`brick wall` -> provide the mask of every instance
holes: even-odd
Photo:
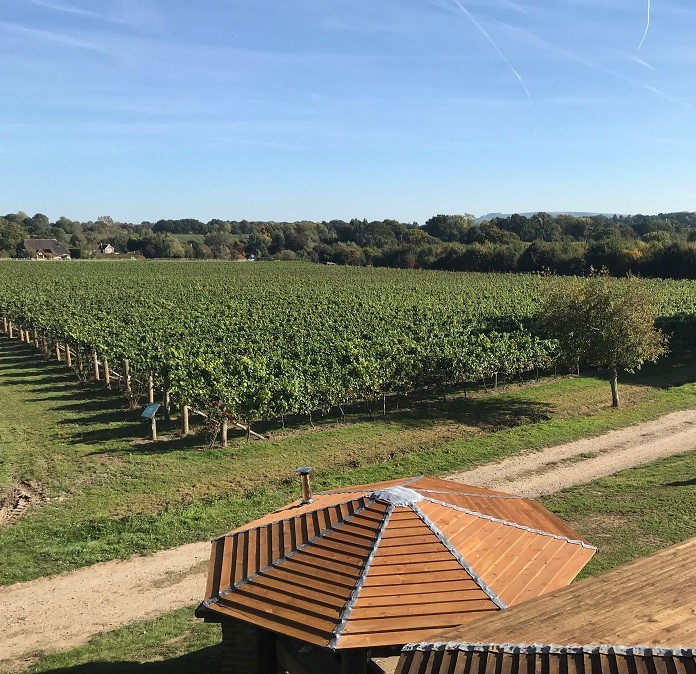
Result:
[[[277,669],[275,649],[275,635],[272,633],[244,622],[232,619],[221,622],[222,632],[222,647],[221,651],[222,659],[222,674],[277,674]]]

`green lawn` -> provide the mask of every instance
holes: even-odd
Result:
[[[136,413],[127,411],[122,397],[91,385],[77,386],[71,373],[59,363],[46,363],[26,346],[0,339],[0,488],[19,478],[40,486],[46,499],[15,525],[0,530],[0,582],[5,584],[60,572],[96,562],[162,549],[216,535],[263,513],[298,495],[294,466],[313,464],[317,489],[420,473],[443,474],[518,453],[598,433],[694,405],[696,360],[668,359],[637,376],[626,377],[621,391],[627,406],[619,411],[608,408],[609,388],[605,380],[594,377],[546,379],[537,385],[517,386],[507,391],[448,396],[448,400],[401,400],[411,408],[369,420],[364,410],[353,411],[344,425],[335,418],[323,419],[313,431],[304,420],[293,420],[286,431],[273,427],[271,441],[246,443],[242,436],[232,438],[229,449],[209,448],[203,435],[181,439],[164,427],[165,441],[155,445],[142,441],[145,430]]]
[[[645,466],[628,470],[542,499],[545,505],[574,526],[580,534],[599,546],[600,550],[580,576],[586,576],[613,567],[696,535],[696,451],[688,454],[661,460]],[[75,674],[134,673],[159,674],[212,671],[218,655],[219,627],[196,620],[191,606],[153,621],[134,624],[126,628],[97,637],[84,646],[65,653],[45,657],[30,669],[31,673]]]

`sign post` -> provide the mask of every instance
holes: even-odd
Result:
[[[160,403],[151,403],[146,406],[141,415],[142,419],[150,421],[150,438],[153,442],[157,441],[157,437],[156,414],[160,407]]]

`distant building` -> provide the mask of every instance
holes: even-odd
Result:
[[[38,259],[63,259],[67,260],[71,259],[70,252],[66,246],[54,239],[25,239],[23,243],[23,249],[26,255],[30,257],[34,257]]]
[[[105,243],[107,244],[100,243],[99,246],[99,252],[105,255],[111,255],[115,254],[115,248],[109,243]]]

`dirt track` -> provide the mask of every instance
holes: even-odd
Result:
[[[19,671],[25,668],[42,652],[66,650],[84,643],[97,633],[115,629],[134,621],[147,619],[200,601],[204,591],[209,545],[207,541],[124,561],[106,562],[65,574],[0,588],[0,671]],[[663,457],[696,450],[696,409],[670,414],[655,420],[593,438],[578,441],[515,457],[470,471],[449,476],[455,480],[530,496],[549,493]]]
[[[623,469],[651,462],[662,457],[670,456],[696,449],[696,410],[687,410],[669,414],[652,421],[609,432],[603,435],[560,445],[524,455],[510,458],[498,463],[488,464],[473,470],[448,476],[452,480],[483,486],[531,497],[555,492],[571,486],[588,483],[597,478],[615,473]]]

